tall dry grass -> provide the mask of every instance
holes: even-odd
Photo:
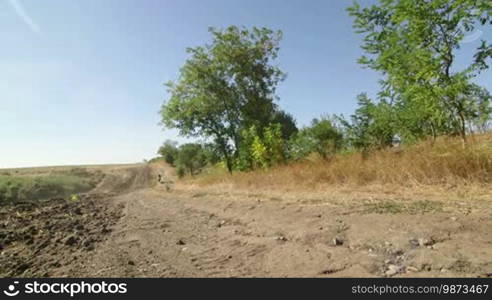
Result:
[[[212,185],[226,185],[233,188],[287,190],[304,190],[309,191],[335,185],[339,186],[343,185],[348,186],[381,185],[390,186],[395,189],[399,187],[410,188],[417,186],[455,187],[462,186],[486,186],[492,183],[492,134],[471,137],[468,146],[464,149],[459,139],[441,138],[433,144],[429,142],[423,142],[412,146],[375,151],[365,155],[359,152],[338,154],[329,161],[325,161],[315,157],[305,161],[276,167],[268,170],[259,170],[248,172],[242,172],[231,175],[222,172],[206,175],[190,180],[192,184],[197,184],[201,186]]]

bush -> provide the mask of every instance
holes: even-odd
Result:
[[[313,152],[318,153],[323,159],[327,159],[331,157],[341,149],[343,145],[343,135],[337,128],[332,125],[332,121],[327,118],[322,118],[320,119],[313,119],[311,126],[301,129],[289,142],[289,156],[293,159],[298,160],[306,157]]]
[[[185,173],[189,173],[190,175],[194,175],[199,172],[206,165],[207,161],[205,153],[203,148],[200,144],[194,143],[188,143],[180,146],[179,149],[176,162],[178,169],[183,169]]]
[[[241,149],[239,149],[239,156],[236,164],[238,169],[242,170],[246,170],[258,168],[266,168],[285,162],[286,158],[286,144],[284,139],[280,124],[272,124],[264,129],[263,132],[259,132],[255,126],[251,126],[249,129],[242,132],[242,140]]]
[[[186,172],[183,166],[178,166],[176,169],[176,174],[179,178],[183,178],[185,176]]]
[[[276,167],[266,171],[241,172],[230,176],[225,173],[198,179],[196,183],[211,184],[221,184],[235,188],[245,188],[258,190],[263,189],[274,190],[297,189],[303,191],[310,191],[315,188],[326,190],[326,186],[362,186],[375,185],[379,191],[384,185],[394,192],[400,188],[411,188],[415,190],[427,186],[437,190],[446,189],[477,191],[489,190],[492,183],[492,134],[484,136],[476,136],[474,140],[470,140],[468,147],[463,149],[460,138],[440,138],[434,144],[424,142],[395,149],[387,148],[378,150],[374,149],[369,152],[369,158],[365,160],[362,150],[336,154],[330,161],[315,158],[311,161],[301,161]]]
[[[169,140],[168,140],[164,142],[164,143],[158,150],[158,154],[162,156],[167,163],[173,166],[174,166],[175,162],[177,159],[179,150],[178,150],[176,142]]]

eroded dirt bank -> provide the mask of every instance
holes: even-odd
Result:
[[[80,216],[89,215],[85,210],[95,208],[101,212],[84,220],[83,225],[88,228],[73,245],[62,239],[58,242],[54,236],[44,240],[35,235],[30,245],[47,244],[29,264],[20,268],[18,264],[10,264],[2,275],[30,276],[135,277],[334,277],[348,276],[377,277],[455,276],[462,277],[475,276],[492,277],[492,213],[490,201],[484,200],[465,204],[457,209],[441,209],[442,203],[436,201],[408,203],[403,206],[413,208],[394,212],[398,201],[369,206],[363,201],[346,204],[329,201],[300,199],[290,200],[251,194],[214,193],[173,189],[168,192],[164,185],[153,185],[156,172],[167,172],[138,168],[121,175],[114,171],[110,181],[100,185],[96,192],[105,193],[101,198],[88,198]],[[75,227],[66,223],[69,230],[55,229],[51,231],[53,236],[57,232],[73,233]],[[2,262],[16,262],[13,258],[2,253]],[[86,249],[83,241],[91,237],[96,240]],[[42,212],[34,218],[46,227]],[[14,253],[16,248],[9,245],[2,252]],[[22,247],[32,247],[24,240],[20,241]],[[115,187],[125,193],[110,191]],[[69,206],[68,211],[78,208]]]

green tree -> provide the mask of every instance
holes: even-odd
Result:
[[[327,117],[313,119],[310,126],[301,129],[289,142],[289,150],[290,156],[294,159],[300,159],[305,157],[314,152],[319,154],[324,159],[328,159],[343,147],[343,135],[338,128],[333,125],[334,121]]]
[[[166,140],[162,146],[158,149],[158,154],[162,156],[167,163],[173,166],[177,158],[178,154],[177,142],[169,140]]]
[[[180,146],[177,159],[176,164],[178,168],[178,173],[183,172],[179,170],[184,170],[190,174],[190,175],[194,175],[200,171],[206,165],[207,161],[205,153],[202,146],[196,143],[188,143]]]
[[[469,109],[465,113],[466,117],[469,121],[468,127],[471,133],[474,130],[484,133],[490,128],[491,119],[492,113],[492,96],[488,90],[475,84],[471,84],[468,88],[465,93],[466,100],[463,100],[469,102],[467,106]]]
[[[393,108],[384,100],[378,103],[374,103],[365,93],[358,95],[358,107],[355,112],[351,117],[349,122],[343,119],[342,122],[345,128],[350,146],[361,149],[378,148],[383,148],[391,145],[393,139],[397,133],[394,131],[395,122]]]
[[[241,146],[241,131],[254,125],[261,129],[269,124],[274,113],[277,109],[275,102],[276,98],[275,94],[278,83],[284,79],[285,75],[280,69],[272,64],[279,50],[279,44],[282,34],[266,28],[255,28],[251,30],[231,26],[224,30],[209,29],[213,38],[212,43],[204,46],[186,49],[190,56],[182,68],[179,79],[175,82],[167,83],[170,98],[162,107],[161,111],[163,124],[169,128],[177,128],[181,135],[192,137],[200,137],[211,140],[217,147],[225,161],[229,171],[232,172],[233,163]]]
[[[286,162],[286,143],[283,137],[282,127],[281,124],[271,124],[260,132],[253,124],[248,130],[243,130],[242,135],[243,143],[238,155],[237,165],[238,169],[243,170],[258,168],[266,168]]]
[[[468,112],[474,107],[466,93],[470,86],[470,80],[489,67],[487,61],[492,55],[492,46],[485,41],[475,50],[473,62],[459,70],[456,62],[456,55],[465,36],[479,26],[487,23],[490,19],[490,1],[482,0],[437,0],[421,1],[399,0],[380,0],[378,5],[363,8],[357,3],[348,9],[349,13],[354,19],[354,25],[358,33],[364,34],[363,49],[367,55],[360,58],[358,62],[365,66],[381,72],[383,76],[382,84],[383,90],[381,96],[391,100],[386,102],[399,106],[395,113],[404,112],[403,120],[409,117],[410,108],[418,108],[420,120],[434,136],[438,133],[459,134],[466,144],[466,124]],[[406,127],[407,122],[401,124],[408,132],[415,128],[414,126]]]
[[[213,143],[203,143],[202,148],[203,152],[206,159],[207,164],[214,165],[220,162],[223,158],[221,155],[220,151],[217,149],[217,145]]]
[[[281,129],[282,137],[285,141],[289,139],[298,132],[298,130],[295,119],[292,115],[286,112],[281,110],[277,110],[273,115],[272,119],[271,124],[279,124]]]

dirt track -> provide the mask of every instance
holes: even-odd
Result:
[[[47,276],[120,277],[325,277],[355,276],[359,277],[404,276],[410,277],[423,276],[462,277],[473,276],[492,277],[492,216],[489,202],[484,201],[470,204],[463,210],[422,213],[384,213],[365,210],[362,204],[343,205],[328,201],[285,200],[252,194],[212,194],[201,191],[167,190],[164,185],[154,185],[156,171],[144,166],[128,169],[110,171],[106,179],[94,192],[105,196],[94,200],[109,207],[109,211],[119,211],[121,216],[91,251],[74,251],[64,244],[59,250],[61,256],[75,257],[70,263],[55,266],[48,272]]]

